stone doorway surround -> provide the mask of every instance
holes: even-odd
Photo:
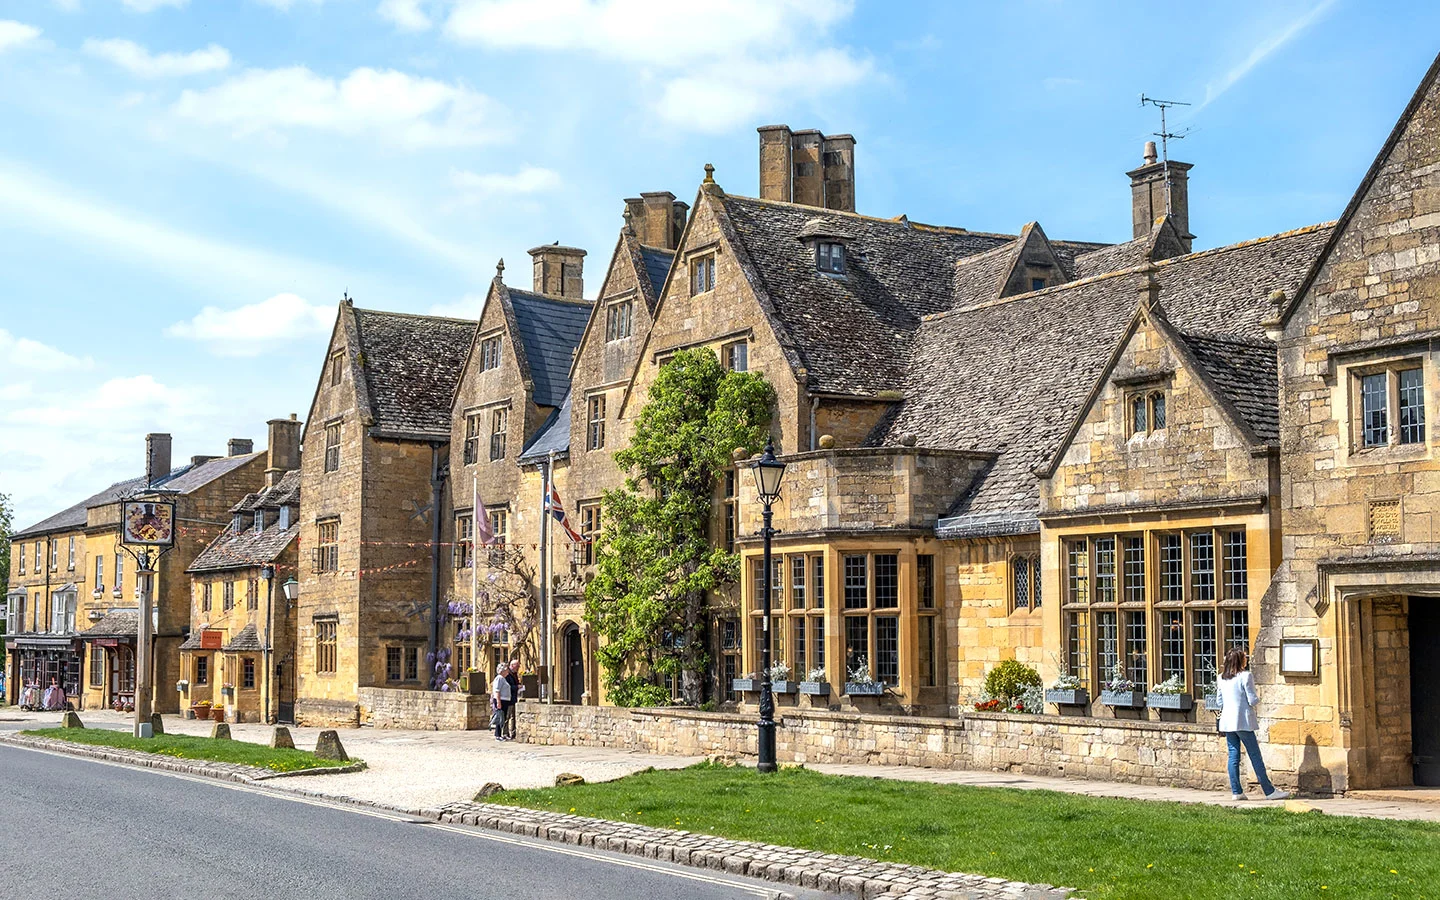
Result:
[[[1410,675],[1409,609],[1412,603],[1440,603],[1440,553],[1406,553],[1401,546],[1387,552],[1320,562],[1315,607],[1324,635],[1324,619],[1329,616],[1335,637],[1333,660],[1326,660],[1322,649],[1321,678],[1334,677],[1339,741],[1344,749],[1347,770],[1343,776],[1348,790],[1370,790],[1413,786]]]

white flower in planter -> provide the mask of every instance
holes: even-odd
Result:
[[[826,673],[824,667],[817,667],[811,669],[806,676],[806,680],[810,682],[824,682],[826,679]]]
[[[789,681],[792,673],[789,664],[783,661],[780,661],[770,667],[769,674],[772,682],[783,681]]]

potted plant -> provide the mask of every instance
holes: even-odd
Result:
[[[233,698],[235,694],[235,686],[230,683],[224,683],[221,688],[221,693],[222,697],[228,697]]]
[[[181,679],[176,682],[176,691],[182,694],[188,694],[190,684],[188,680]]]
[[[800,694],[823,697],[828,697],[830,690],[830,686],[826,679],[826,673],[824,667],[817,667],[811,669],[806,675],[806,680],[799,682],[798,689]]]
[[[791,680],[792,673],[789,664],[782,661],[771,666],[770,673],[772,692],[779,694],[790,694],[796,691],[798,683]]]
[[[739,692],[755,692],[759,690],[760,680],[758,673],[751,673],[745,677],[732,679],[732,690]]]
[[[1145,692],[1139,689],[1134,681],[1129,678],[1121,661],[1117,660],[1112,668],[1110,680],[1103,685],[1100,700],[1102,704],[1114,708],[1140,709],[1145,706]]]
[[[1206,662],[1205,667],[1206,677],[1202,685],[1203,703],[1205,709],[1218,714],[1222,708],[1220,697],[1218,691],[1218,674],[1213,664]]]
[[[1176,674],[1154,686],[1147,695],[1146,704],[1149,708],[1182,712],[1190,710],[1193,704],[1191,695],[1185,692],[1184,678],[1182,674]]]
[[[883,696],[885,686],[873,677],[868,662],[864,657],[860,657],[857,661],[856,665],[848,674],[845,686],[845,694],[852,696]]]
[[[1060,706],[1086,706],[1090,701],[1088,691],[1083,685],[1080,678],[1065,669],[1061,673],[1045,692],[1045,701]]]
[[[217,705],[211,708],[211,716],[214,722],[226,722],[225,706]]]

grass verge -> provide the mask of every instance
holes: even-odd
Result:
[[[1291,813],[1269,805],[1246,809],[1091,797],[1054,792],[928,784],[825,775],[797,767],[762,777],[750,769],[705,763],[682,770],[643,772],[614,782],[497,793],[490,802],[657,826],[1024,881],[1078,887],[1090,898],[1291,898],[1295,897],[1440,898],[1440,824]]]
[[[23,734],[66,741],[79,744],[132,750],[185,759],[243,764],[278,772],[290,772],[349,765],[357,761],[344,762],[322,759],[307,751],[287,749],[273,749],[267,746],[233,740],[217,740],[206,737],[183,735],[159,735],[152,738],[136,738],[129,733],[104,729],[79,729],[47,728],[20,732]]]

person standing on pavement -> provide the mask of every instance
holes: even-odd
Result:
[[[514,740],[516,735],[516,704],[523,690],[519,676],[519,659],[512,659],[509,663],[508,669],[505,679],[510,686],[509,695],[511,699],[505,710],[504,720],[506,729],[505,733],[508,740]]]
[[[506,719],[508,712],[508,705],[514,696],[512,686],[507,676],[509,669],[508,664],[502,662],[497,667],[493,681],[491,693],[491,705],[492,709],[491,724],[497,741],[507,740],[505,733]]]
[[[1228,774],[1233,800],[1246,800],[1239,773],[1241,746],[1245,749],[1265,798],[1271,800],[1284,800],[1290,793],[1276,789],[1269,779],[1260,751],[1256,735],[1257,721],[1255,706],[1259,699],[1252,674],[1248,668],[1248,656],[1243,649],[1237,647],[1227,650],[1217,692],[1222,705],[1218,728],[1225,736],[1228,747]]]

